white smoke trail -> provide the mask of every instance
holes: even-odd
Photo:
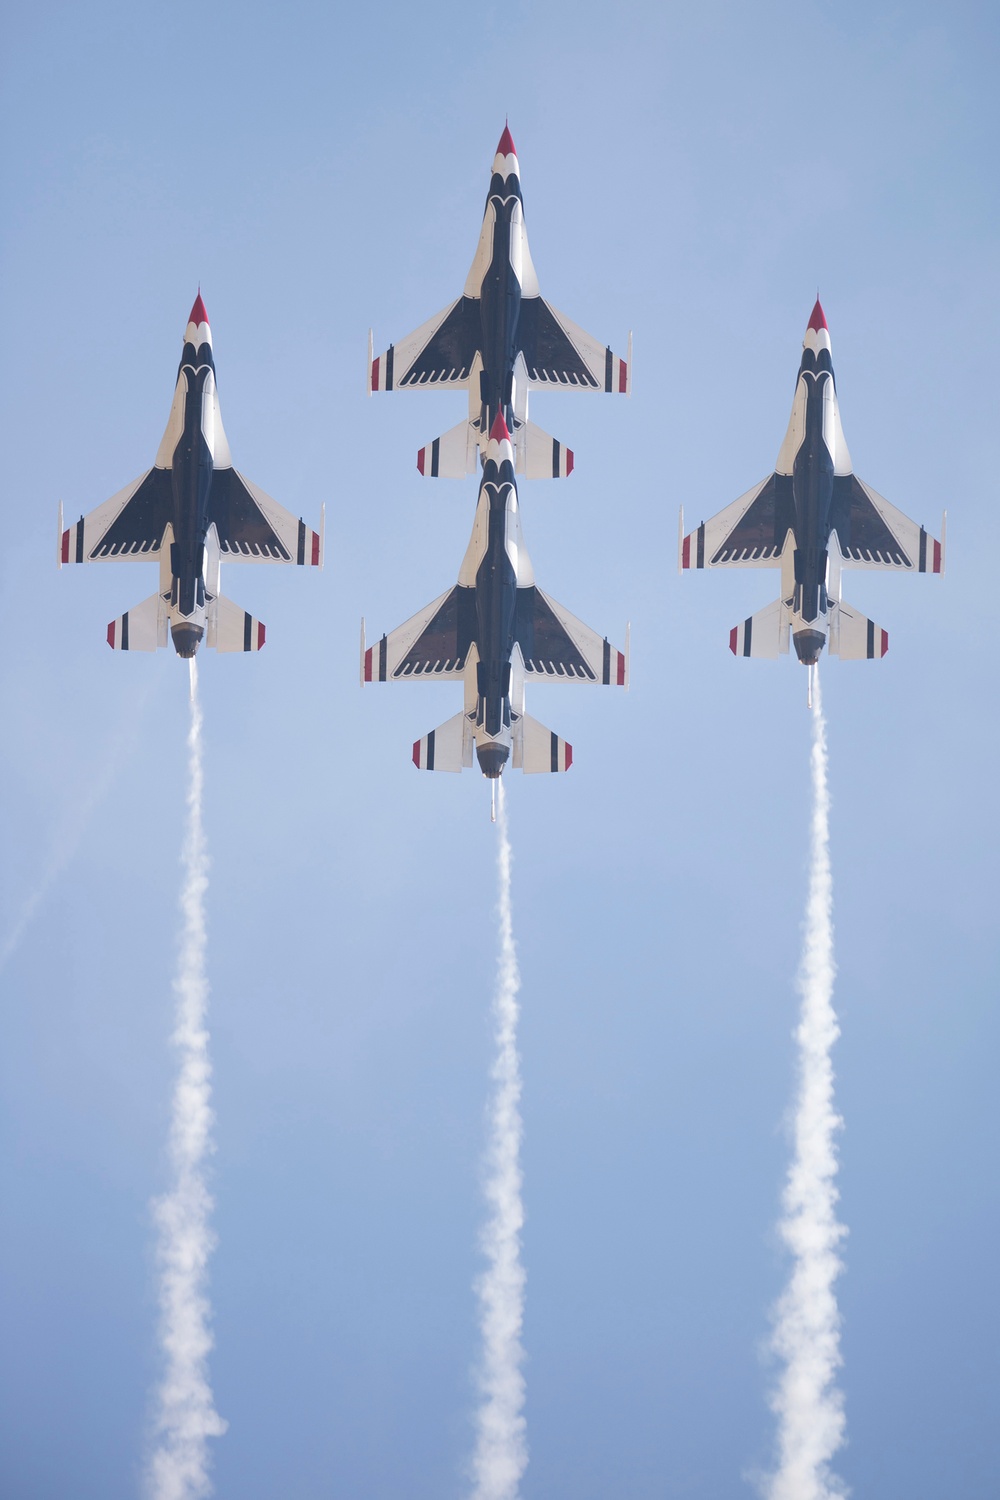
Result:
[[[795,1149],[784,1192],[780,1234],[795,1258],[791,1277],[774,1310],[775,1325],[770,1346],[786,1364],[770,1403],[778,1418],[778,1467],[766,1485],[769,1500],[831,1500],[849,1493],[843,1482],[829,1470],[830,1461],[845,1439],[844,1397],[834,1381],[842,1360],[839,1346],[840,1322],[834,1284],[843,1267],[838,1248],[847,1231],[836,1219],[836,1135],[843,1123],[834,1106],[834,1078],[831,1053],[840,1031],[832,1002],[836,969],[833,950],[832,885],[829,845],[830,805],[827,777],[826,729],[817,670],[814,687],[811,762],[813,797],[809,885],[799,986],[802,1004],[797,1032],[799,1077],[794,1126]]]
[[[149,1491],[154,1500],[198,1500],[210,1494],[208,1438],[222,1436],[227,1425],[216,1412],[206,1364],[214,1341],[210,1329],[211,1310],[207,1295],[207,1265],[216,1240],[209,1223],[213,1203],[206,1184],[206,1160],[212,1149],[211,1070],[206,1022],[207,1003],[205,898],[209,865],[203,823],[202,713],[198,697],[195,659],[190,661],[189,783],[181,897],[183,921],[178,967],[174,985],[177,1004],[173,1042],[181,1056],[173,1098],[169,1150],[173,1179],[171,1190],[153,1205],[158,1235],[160,1334],[167,1368],[158,1392],[157,1445],[149,1464]]]
[[[520,1110],[521,1082],[517,1041],[519,974],[512,928],[511,895],[511,846],[509,840],[505,792],[502,779],[499,785],[498,836],[499,914],[499,963],[494,1005],[496,1055],[491,1073],[495,1089],[491,1102],[485,1195],[491,1212],[480,1242],[489,1264],[475,1285],[479,1302],[482,1351],[478,1382],[482,1397],[476,1416],[477,1438],[472,1465],[475,1500],[516,1500],[519,1482],[528,1461],[525,1434],[522,1331],[525,1277],[520,1255],[523,1214],[520,1157],[522,1126]]]
[[[113,786],[124,764],[135,748],[144,709],[152,690],[147,684],[136,700],[128,701],[120,724],[102,758],[99,772],[90,779],[88,790],[76,801],[56,835],[48,862],[37,882],[22,903],[21,909],[0,948],[0,973],[4,969],[16,950],[50,889],[70,865],[93,817]]]

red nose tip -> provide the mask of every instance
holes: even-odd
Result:
[[[504,156],[512,155],[516,155],[516,149],[510,133],[508,125],[505,123],[504,131],[499,141],[496,154]]]
[[[819,298],[817,298],[808,323],[808,330],[817,331],[821,329],[829,329],[826,320]]]
[[[208,325],[209,321],[207,312],[199,290],[197,297],[190,314],[189,321],[197,325],[204,323]]]
[[[504,441],[509,441],[509,432],[504,418],[502,412],[498,412],[492,427],[490,434],[490,439],[497,442]]]

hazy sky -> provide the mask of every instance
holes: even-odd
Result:
[[[846,1273],[840,1285],[849,1443],[837,1466],[858,1495],[887,1500],[991,1500],[1000,1477],[997,884],[996,498],[997,30],[994,7],[806,3],[406,5],[46,3],[11,10],[2,37],[4,367],[0,944],[38,898],[0,983],[0,1492],[6,1500],[129,1500],[138,1493],[157,1360],[150,1199],[165,1187],[188,672],[174,655],[113,655],[105,625],[156,587],[151,564],[56,570],[56,511],[85,512],[150,466],[166,422],[185,322],[199,283],[212,321],[222,411],[237,467],[312,525],[327,504],[325,571],[224,567],[223,590],[268,624],[261,655],[202,658],[216,1135],[215,1396],[230,1431],[215,1447],[219,1500],[460,1500],[473,1441],[476,1249],[495,957],[495,837],[482,778],[418,775],[409,746],[460,707],[451,685],[358,687],[358,629],[389,630],[454,582],[472,523],[477,483],[422,480],[415,450],[463,416],[460,395],[364,396],[367,328],[381,349],[448,304],[465,282],[504,116],[518,148],[531,249],[545,296],[619,351],[635,329],[632,401],[535,396],[531,417],[576,450],[573,478],[521,486],[522,521],[540,586],[615,642],[633,625],[630,694],[539,687],[527,706],[575,746],[569,776],[509,779],[514,915],[523,987],[529,1500],[738,1500],[773,1459],[767,1314],[787,1271],[774,1228],[785,1167],[807,835],[809,722],[800,667],[731,657],[729,627],[775,597],[772,572],[676,576],[677,508],[695,525],[769,473],[785,432],[805,325],[818,287],[829,322],[845,433],[858,475],[932,531],[949,508],[946,578],[847,574],[844,595],[890,632],[885,661],[824,664],[832,799]]]

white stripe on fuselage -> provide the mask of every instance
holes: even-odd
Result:
[[[459,573],[458,582],[460,586],[474,588],[479,567],[487,553],[489,530],[490,500],[502,486],[507,486],[504,520],[504,544],[514,572],[518,587],[531,587],[534,583],[533,568],[524,542],[520,519],[517,485],[514,481],[484,480],[481,484],[472,533]],[[499,466],[504,462],[514,463],[513,447],[509,440],[499,443],[491,439],[486,446],[484,462],[493,461]]]
[[[487,201],[479,242],[464,288],[464,296],[471,298],[480,298],[483,282],[493,258],[496,231],[501,222],[499,210],[500,206],[515,200],[516,204],[507,223],[508,242],[507,253],[520,284],[522,297],[535,297],[541,294],[528,243],[521,193],[509,193],[504,196],[492,194]]]
[[[784,476],[792,476],[794,469],[794,462],[806,438],[806,418],[810,385],[820,379],[824,380],[822,424],[822,435],[833,461],[835,475],[842,476],[852,473],[852,464],[843,431],[833,373],[822,372],[803,372],[798,379],[788,427],[775,466],[775,473]]]
[[[202,431],[212,456],[214,468],[232,468],[232,458],[222,421],[214,370],[210,367],[203,389],[201,421]],[[188,372],[195,376],[205,365],[185,364],[179,372],[167,425],[154,461],[156,468],[167,469],[172,468],[173,456],[184,430],[185,402],[188,389]]]

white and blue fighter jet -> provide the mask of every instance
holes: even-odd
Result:
[[[565,477],[573,470],[573,452],[528,421],[528,392],[541,389],[630,395],[631,345],[624,361],[542,299],[527,241],[517,155],[507,126],[497,147],[478,248],[461,297],[411,334],[374,358],[369,335],[368,391],[468,389],[469,418],[418,451],[419,472],[432,477],[463,477],[476,472],[477,452],[484,456],[497,415],[502,415],[513,440],[516,471],[531,478]]]
[[[457,585],[372,646],[367,645],[362,621],[361,682],[461,680],[465,697],[463,711],[414,743],[412,757],[418,769],[457,772],[473,765],[473,750],[485,777],[495,782],[509,761],[526,772],[563,772],[572,766],[572,745],[524,713],[525,682],[628,686],[628,637],[624,654],[538,589],[521,531],[515,475],[515,449],[502,414],[498,412],[487,444],[474,526]]]
[[[220,561],[321,565],[322,537],[234,469],[219,410],[210,326],[200,290],[187,324],[170,417],[152,469],[65,530],[60,506],[59,565],[112,559],[158,561],[160,568],[159,589],[147,600],[113,620],[107,628],[107,642],[114,650],[153,651],[171,641],[180,657],[192,658],[202,642],[221,651],[258,651],[265,641],[265,626],[220,593]]]
[[[730,630],[730,649],[738,656],[772,658],[789,651],[789,637],[800,663],[814,668],[826,643],[831,654],[850,659],[878,659],[888,652],[888,633],[841,599],[841,571],[848,568],[941,574],[944,568],[944,545],[855,476],[842,428],[832,363],[830,334],[821,304],[817,298],[806,331],[790,422],[773,474],[687,536],[681,511],[679,568],[686,569],[728,567],[781,569],[780,598]]]

